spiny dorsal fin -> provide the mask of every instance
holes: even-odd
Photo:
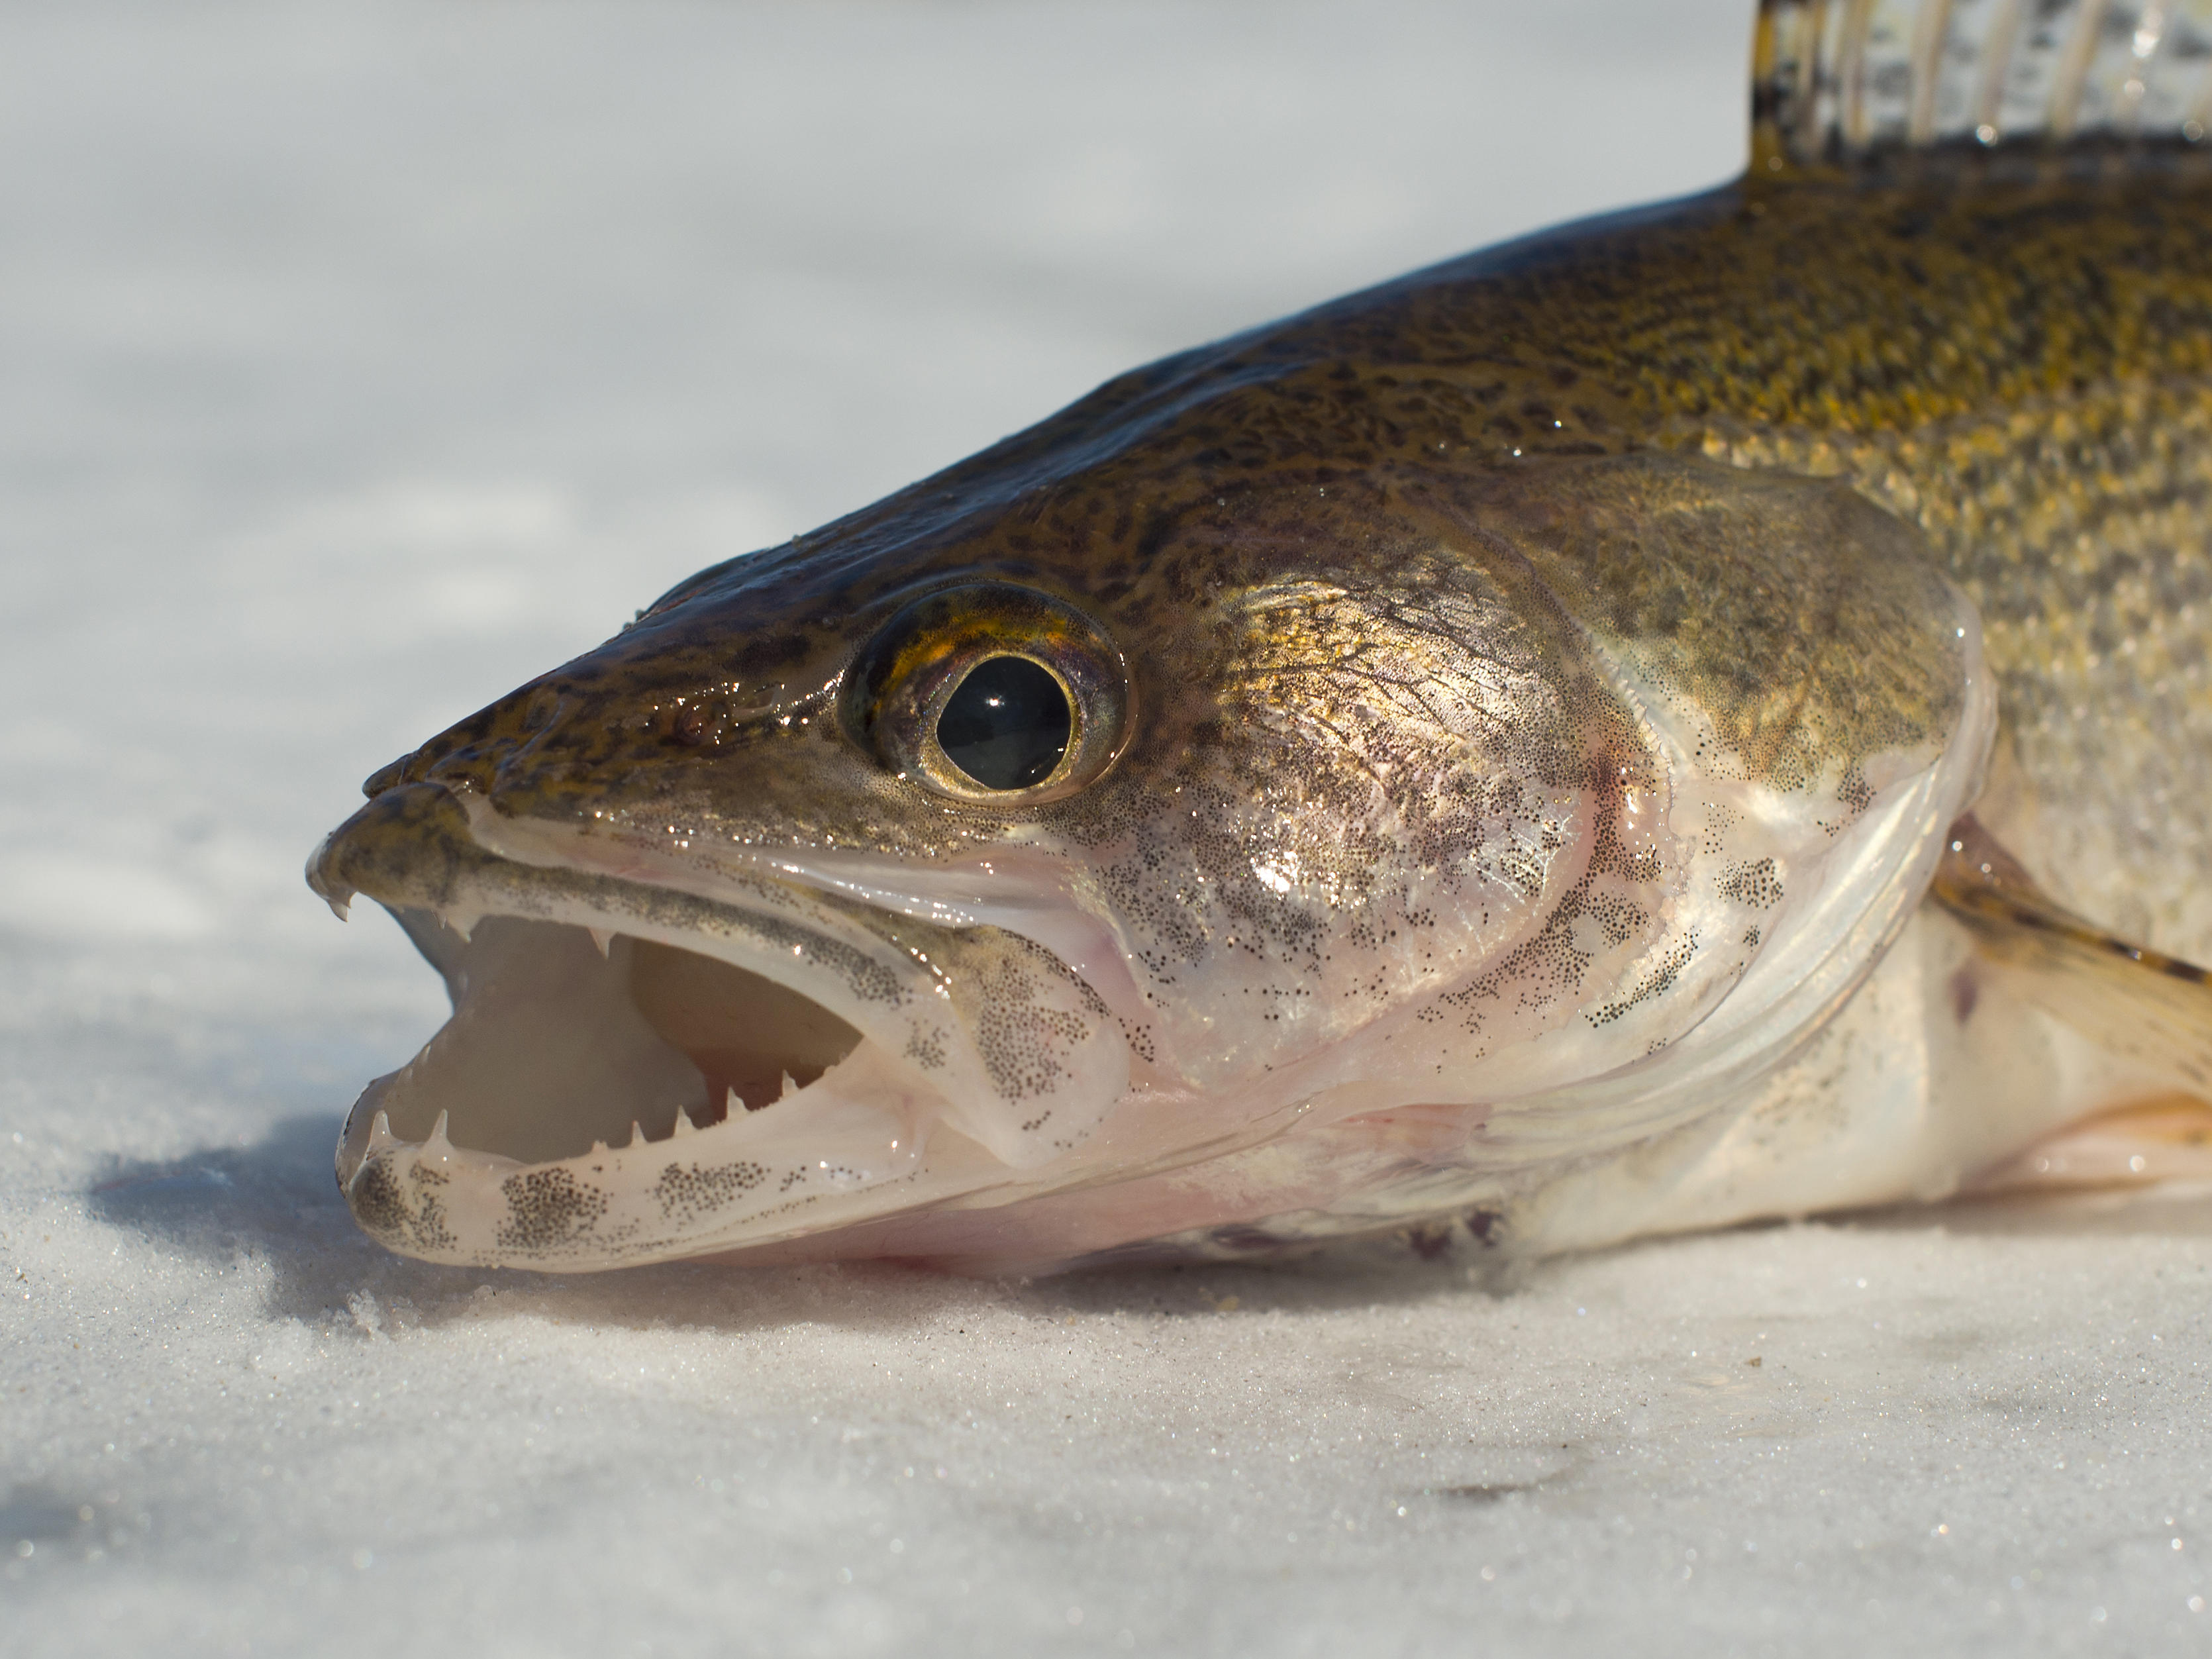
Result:
[[[2126,1054],[2166,1073],[2200,1096],[2212,1096],[2212,975],[2194,964],[2127,942],[2066,910],[2044,894],[2021,866],[1969,815],[1955,823],[1929,894],[1968,927],[1983,957],[2004,971],[2024,999],[2112,1052]]]
[[[1755,175],[1808,167],[1852,167],[1914,152],[2111,152],[2181,155],[2212,154],[2212,0],[1761,0],[1754,46],[1753,167]]]

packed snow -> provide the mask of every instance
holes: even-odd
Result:
[[[0,1653],[626,1655],[2202,1653],[2212,1645],[2212,1200],[2196,1194],[1953,1206],[1727,1232],[1520,1269],[1353,1249],[1302,1265],[972,1282],[890,1267],[661,1268],[574,1279],[432,1268],[386,1255],[356,1233],[329,1175],[337,1125],[360,1083],[404,1059],[442,1017],[439,984],[380,915],[336,922],[298,876],[368,772],[465,711],[594,641],[697,565],[783,538],[959,457],[1139,361],[1537,224],[1715,182],[1739,167],[1747,0],[1527,3],[1003,3],[77,4],[0,15]]]

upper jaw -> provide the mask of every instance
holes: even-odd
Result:
[[[636,866],[612,874],[546,843],[493,848],[503,823],[487,805],[433,781],[389,789],[325,841],[309,864],[309,883],[339,910],[358,891],[390,907],[449,980],[456,1015],[409,1067],[373,1084],[356,1105],[338,1152],[338,1179],[365,1226],[406,1253],[450,1261],[597,1267],[757,1242],[957,1198],[986,1202],[991,1188],[1037,1179],[1086,1139],[1127,1087],[1130,1059],[1118,1024],[1092,988],[1048,950],[998,927],[944,927],[767,874],[717,873],[708,892],[684,890]],[[805,1052],[781,1099],[733,1098],[715,1073],[773,1077],[781,1055]],[[676,988],[641,989],[641,963],[675,968]],[[765,1032],[728,1007],[732,989],[765,1009]]]

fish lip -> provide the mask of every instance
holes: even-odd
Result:
[[[905,1165],[876,1170],[854,1190],[915,1177],[925,1146],[946,1151],[932,1178],[914,1182],[913,1205],[975,1194],[1054,1161],[1084,1139],[1127,1085],[1127,1045],[1109,1010],[1076,973],[1034,942],[986,928],[956,936],[760,869],[714,880],[714,896],[684,890],[639,866],[615,874],[546,843],[528,845],[530,824],[499,816],[488,800],[439,781],[401,784],[373,799],[319,847],[307,870],[309,884],[339,911],[357,893],[393,909],[456,993],[456,1015],[432,1044],[459,1022],[470,935],[491,920],[547,922],[662,943],[754,972],[836,1014],[861,1036],[861,1046],[799,1094],[811,1099],[848,1063],[867,1056],[867,1086],[897,1109],[879,1121],[865,1116],[870,1102],[831,1090],[849,1127],[898,1153]],[[377,1223],[379,1194],[420,1170],[494,1184],[523,1170],[574,1165],[574,1158],[518,1162],[497,1152],[467,1152],[417,1122],[402,1136],[380,1115],[405,1069],[369,1085],[349,1119],[337,1158],[339,1182],[368,1230],[410,1254],[481,1262],[517,1260],[475,1241],[464,1256],[441,1237],[400,1237]],[[1028,976],[1030,1000],[1091,1005],[1078,1065],[1063,1066],[1063,1087],[1042,1102],[1008,1096],[969,1028],[977,994],[962,977],[974,963]],[[684,1136],[697,1149],[768,1137],[767,1119],[793,1119],[773,1106]],[[850,1205],[828,1205],[788,1229],[804,1232],[854,1219]],[[689,1237],[657,1250],[659,1255],[696,1254],[705,1242]],[[615,1266],[614,1260],[568,1261],[567,1266]],[[778,1232],[724,1240],[732,1248]],[[666,1139],[646,1143],[654,1156],[665,1152]]]

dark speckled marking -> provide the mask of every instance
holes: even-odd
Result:
[[[1785,895],[1774,858],[1769,857],[1752,861],[1737,861],[1724,866],[1716,883],[1721,895],[1753,909],[1764,909],[1781,902]]]
[[[769,1173],[765,1166],[753,1160],[741,1160],[726,1164],[713,1166],[670,1164],[653,1187],[664,1218],[678,1227],[707,1217],[765,1182]]]
[[[399,1179],[394,1170],[392,1158],[387,1154],[371,1158],[358,1170],[347,1193],[348,1202],[359,1225],[386,1243],[397,1243],[404,1237],[409,1218]]]
[[[441,1252],[452,1249],[459,1242],[447,1223],[445,1204],[440,1190],[449,1183],[446,1174],[418,1163],[410,1172],[410,1181],[416,1190],[415,1214],[409,1231],[414,1243],[425,1252]]]
[[[1697,942],[1694,933],[1676,942],[1653,963],[1635,987],[1626,996],[1589,1010],[1585,1017],[1592,1026],[1604,1026],[1618,1020],[1639,1005],[1661,995],[1669,989],[1696,956]]]
[[[505,1179],[500,1186],[508,1205],[508,1217],[495,1231],[499,1246],[524,1255],[543,1255],[574,1244],[582,1236],[590,1233],[609,1209],[609,1200],[604,1191],[579,1179],[574,1172],[556,1165],[526,1170]]]
[[[417,1163],[409,1164],[404,1176],[398,1173],[405,1155],[388,1150],[363,1162],[345,1196],[359,1224],[386,1244],[417,1254],[447,1251],[458,1243],[448,1224],[441,1189],[448,1183],[444,1173]]]
[[[973,1020],[973,1041],[995,1092],[1008,1102],[1038,1100],[1054,1092],[1066,1074],[1066,1061],[1112,1014],[1093,990],[1036,942],[995,929],[975,929],[970,936],[993,947],[979,953],[976,966],[957,994]],[[1084,1012],[1049,1006],[1042,994],[1054,982],[1073,991]],[[1025,1133],[1042,1126],[1049,1110],[1020,1125]]]

